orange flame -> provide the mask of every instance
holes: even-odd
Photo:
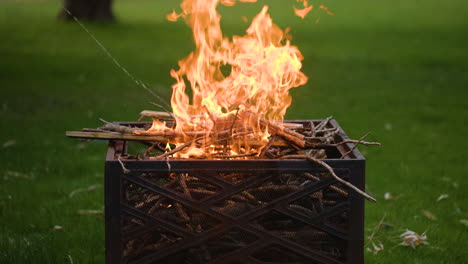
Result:
[[[233,133],[234,123],[237,131],[243,131],[243,136],[229,143],[230,154],[259,151],[262,147],[249,147],[246,139],[255,139],[266,145],[270,135],[265,127],[260,124],[260,119],[282,121],[287,109],[291,103],[290,89],[306,84],[308,78],[301,72],[303,56],[297,47],[290,44],[287,32],[275,25],[268,13],[268,6],[264,6],[260,13],[253,19],[244,36],[233,36],[231,40],[223,35],[220,24],[221,17],[216,9],[219,3],[228,6],[236,5],[236,0],[184,0],[181,5],[182,12],[178,14],[174,12],[167,16],[168,20],[175,21],[179,17],[183,17],[192,30],[196,48],[188,57],[179,61],[179,70],[171,70],[171,75],[175,80],[171,102],[176,122],[175,133],[183,136],[172,143],[180,143],[194,139],[192,131],[199,131],[220,135],[221,131]],[[203,153],[209,156],[217,151],[217,145],[223,145],[215,140],[207,141],[194,142],[190,148],[177,154],[182,157],[199,156]],[[305,16],[312,8],[305,0],[301,16]],[[165,124],[156,124],[152,129],[167,129]],[[238,0],[242,2],[256,2],[256,0]],[[191,90],[192,98],[187,93],[187,88]],[[256,115],[249,115],[245,113],[253,113]],[[229,135],[232,139],[236,135]]]
[[[303,20],[306,17],[309,12],[313,9],[313,5],[309,5],[308,0],[297,0],[297,2],[302,2],[303,6],[303,8],[301,9],[297,9],[299,8],[294,7],[294,11],[297,16],[302,18]]]

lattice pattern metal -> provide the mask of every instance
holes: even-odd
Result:
[[[125,164],[131,172],[125,175],[115,157],[126,148],[122,142],[111,142],[106,165],[106,247],[107,263],[345,263],[363,263],[363,219],[364,207],[362,198],[335,181],[323,168],[304,160],[247,160],[225,161],[178,160],[171,161],[170,172],[166,161],[129,161]],[[333,159],[325,160],[334,170],[337,175],[360,188],[364,188],[364,158],[357,151],[348,159]]]

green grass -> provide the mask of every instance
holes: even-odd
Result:
[[[460,219],[468,219],[467,141],[468,91],[468,2],[464,0],[439,1],[424,0],[332,0],[325,2],[336,15],[328,16],[315,10],[304,22],[294,16],[286,0],[270,0],[272,16],[280,26],[293,26],[294,44],[299,46],[305,56],[304,71],[311,79],[307,85],[293,90],[293,104],[286,116],[290,119],[314,119],[334,115],[351,137],[357,138],[368,131],[374,132],[369,139],[383,142],[382,148],[360,148],[367,158],[367,187],[369,192],[379,199],[379,203],[366,205],[366,238],[384,215],[386,225],[377,233],[375,241],[381,241],[386,248],[377,255],[366,252],[366,263],[468,263],[468,255],[465,244],[468,240],[468,228],[460,223]],[[97,142],[81,143],[64,137],[64,131],[98,126],[97,117],[111,120],[136,120],[140,110],[151,107],[147,102],[155,100],[125,76],[77,24],[57,22],[58,3],[53,1],[38,1],[28,2],[4,1],[0,3],[0,183],[0,263],[72,263],[104,263],[103,217],[77,214],[78,209],[103,209],[103,169],[106,144]],[[178,1],[128,1],[116,1],[115,8],[118,24],[87,24],[91,31],[131,73],[169,99],[172,81],[168,73],[192,48],[190,30],[182,23],[172,23],[164,21],[164,15],[177,6]],[[260,10],[261,4],[243,4],[229,10],[222,8],[225,18],[223,25],[227,32],[241,33],[246,27],[240,18],[244,13],[251,16]],[[420,233],[427,231],[430,244],[414,249],[397,246],[398,236],[407,228]],[[81,192],[70,198],[71,191],[97,184],[97,190]],[[421,210],[428,210],[438,218],[433,222],[422,215]],[[387,191],[399,199],[385,201],[383,196]],[[1,144],[14,139],[17,144],[3,149]],[[436,202],[437,196],[449,193],[450,199]],[[54,225],[60,225],[64,229],[53,231]],[[314,23],[320,13],[320,24]]]

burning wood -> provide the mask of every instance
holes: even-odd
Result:
[[[327,157],[325,149],[332,149],[345,144],[355,144],[338,158],[344,159],[353,152],[357,145],[361,144],[366,145],[381,145],[377,142],[367,142],[362,140],[370,134],[368,133],[358,140],[343,140],[336,143],[336,137],[338,129],[329,125],[329,118],[315,125],[312,122],[309,127],[302,126],[295,126],[300,128],[301,133],[286,128],[266,120],[259,119],[259,122],[266,127],[269,127],[272,134],[267,143],[259,153],[245,150],[237,154],[228,154],[222,144],[227,142],[237,133],[233,133],[237,128],[233,126],[229,129],[224,129],[217,132],[195,131],[181,132],[178,134],[174,130],[160,131],[147,131],[139,127],[135,127],[123,126],[106,122],[106,124],[102,127],[95,130],[100,131],[112,131],[107,133],[103,132],[89,131],[91,129],[84,129],[88,132],[67,132],[67,135],[73,137],[103,139],[119,139],[158,143],[159,142],[168,143],[175,138],[182,137],[188,138],[188,141],[164,152],[156,156],[150,155],[154,148],[154,144],[146,151],[142,158],[147,158],[152,160],[165,159],[172,156],[175,156],[186,148],[193,146],[197,148],[209,142],[217,145],[210,145],[212,155],[208,156],[199,154],[191,157],[192,158],[207,159],[250,159],[259,158],[282,159],[307,159],[322,166],[328,170],[335,179],[346,185],[369,200],[375,202],[375,199],[362,191],[336,176],[331,168],[327,164],[320,160]],[[254,140],[246,141],[244,138],[244,146],[258,146],[263,143]],[[255,115],[251,113],[238,115],[242,118],[245,116],[249,117]],[[286,141],[278,141],[276,137],[283,137]],[[315,135],[315,137],[308,137],[305,135]],[[176,120],[168,120],[172,123]]]

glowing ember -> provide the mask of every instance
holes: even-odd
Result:
[[[182,13],[173,12],[166,17],[172,22],[182,17],[192,29],[196,49],[187,57],[179,62],[179,70],[171,70],[171,75],[175,80],[171,102],[176,123],[175,127],[169,128],[165,124],[155,119],[152,127],[144,134],[151,135],[158,135],[166,131],[172,131],[170,142],[178,146],[192,142],[190,147],[177,153],[177,157],[213,157],[213,155],[235,155],[241,153],[259,153],[268,142],[272,131],[268,120],[282,121],[287,109],[291,103],[290,89],[306,84],[308,78],[301,72],[303,56],[297,47],[290,44],[287,30],[283,30],[274,24],[268,12],[267,5],[253,19],[244,36],[224,37],[220,24],[221,17],[216,9],[218,5],[232,6],[236,4],[236,0],[184,0],[181,5]],[[302,9],[295,9],[295,14],[303,18],[314,8],[305,0],[297,0],[303,5]],[[239,0],[239,2],[256,2],[256,0]],[[189,88],[192,98],[186,93]]]

